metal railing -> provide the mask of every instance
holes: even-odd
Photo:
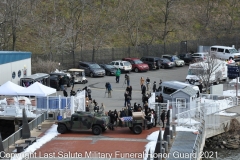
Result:
[[[204,114],[205,116],[204,112],[204,108],[202,106],[200,109],[200,121],[201,121],[199,126],[198,128],[198,132],[195,134],[197,134],[193,147],[192,153],[193,157],[192,155],[191,160],[197,160],[199,159],[201,155],[200,154],[203,147],[203,143],[204,145],[203,141],[205,141],[205,125]]]
[[[14,133],[4,140],[3,141],[3,147],[6,152],[6,149],[9,153],[9,145],[10,147],[13,143],[14,145],[16,141],[22,138],[22,128],[21,128]],[[35,128],[44,121],[45,121],[45,120],[47,116],[47,112],[45,112],[43,113],[34,119],[30,122],[28,123],[29,125],[30,130],[33,130]]]

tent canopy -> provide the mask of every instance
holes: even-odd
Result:
[[[24,87],[18,85],[10,81],[7,82],[0,86],[0,95],[18,95],[18,92],[22,91],[24,88]]]
[[[46,86],[38,82],[35,82],[35,83],[24,89],[18,92],[18,95],[33,96],[46,96],[50,95],[54,93],[56,93],[56,89],[49,87]]]

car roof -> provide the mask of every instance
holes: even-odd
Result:
[[[177,55],[172,55],[166,54],[161,56],[169,56],[170,57],[175,56]]]
[[[161,57],[153,56],[144,56],[141,58],[159,58]]]
[[[116,60],[111,62],[125,62],[130,63],[128,61],[120,60]]]
[[[85,69],[80,69],[72,68],[67,71],[72,72],[83,72],[84,70]]]
[[[164,86],[176,89],[182,89],[186,87],[186,86],[190,86],[189,85],[182,82],[176,81],[163,81],[162,84],[162,86]]]
[[[123,60],[141,60],[138,58],[123,58]]]
[[[220,48],[231,49],[235,49],[232,47],[226,46],[222,46],[216,45],[215,46],[211,46],[211,49],[213,47]]]
[[[58,75],[62,76],[67,75],[66,73],[58,72],[53,72],[49,74],[52,75]]]
[[[79,61],[79,63],[92,64],[96,64],[98,63],[92,62],[85,62]]]

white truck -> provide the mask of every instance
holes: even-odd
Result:
[[[199,85],[199,81],[205,82],[209,80],[209,85],[214,84],[219,84],[219,82],[227,79],[227,62],[217,59],[211,59],[211,61],[209,60],[204,61],[196,63],[190,64],[189,66],[188,73],[186,77],[186,83],[188,83],[194,85]]]

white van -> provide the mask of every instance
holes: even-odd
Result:
[[[199,90],[198,86],[193,85],[178,81],[166,81],[162,82],[160,89],[157,93],[158,96],[161,93],[163,97],[165,103],[168,100],[172,101],[171,96],[171,94],[175,92],[180,89],[182,89],[188,86],[188,87],[192,87],[195,91],[196,89],[196,95],[199,91]]]
[[[217,58],[225,60],[233,59],[235,61],[240,61],[240,55],[239,51],[236,50],[234,46],[230,47],[226,46],[211,46],[210,49],[210,55],[215,55],[216,57]]]

